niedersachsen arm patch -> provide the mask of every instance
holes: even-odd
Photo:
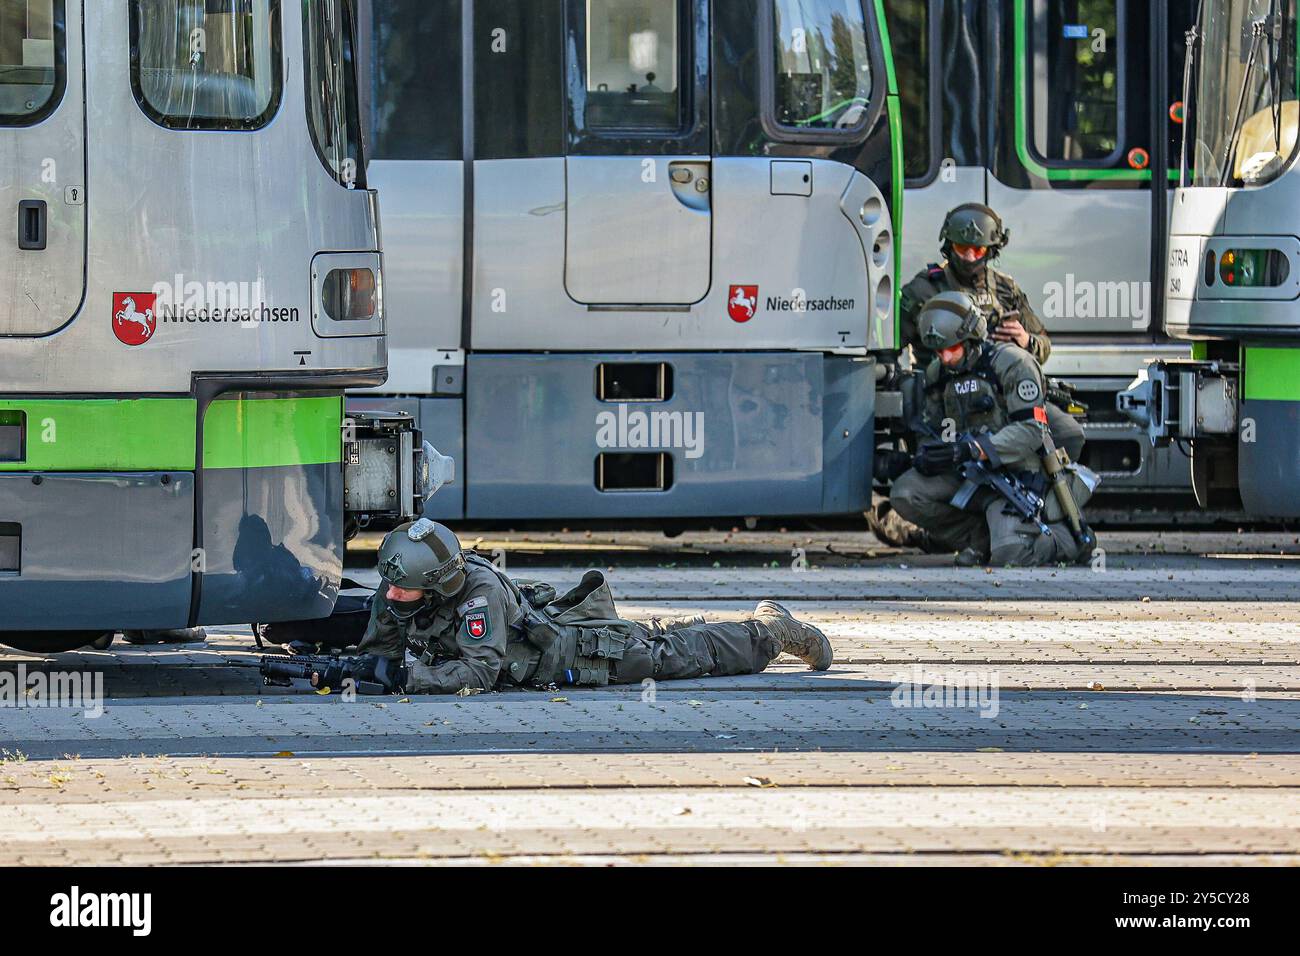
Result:
[[[463,618],[466,632],[471,639],[480,640],[488,636],[489,630],[488,616],[485,609],[489,603],[486,596],[479,596],[465,602],[457,608],[457,614]]]

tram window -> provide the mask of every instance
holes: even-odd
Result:
[[[363,160],[357,80],[354,6],[351,0],[318,0],[304,7],[305,82],[308,125],[319,157],[332,176],[343,186],[363,188],[365,172]]]
[[[933,149],[931,96],[930,0],[885,0],[888,26],[894,55],[903,121],[904,176],[909,181],[926,179],[936,164]]]
[[[682,16],[681,3],[662,0],[586,0],[586,125],[588,129],[624,129],[674,131],[681,129],[683,108],[679,78],[682,46],[690,46],[680,26],[691,19]]]
[[[20,126],[33,124],[48,116],[57,106],[65,85],[64,16],[64,0],[0,0],[0,126]]]
[[[774,0],[776,93],[775,98],[776,123],[785,128],[801,130],[857,131],[864,124],[872,93],[872,73],[861,0]]]
[[[489,160],[563,155],[563,130],[564,58],[556,53],[566,48],[563,40],[564,8],[561,0],[531,0],[526,8],[516,0],[475,0],[475,18],[494,25],[492,31],[478,31],[475,39],[474,80],[475,148],[476,158]]]
[[[130,0],[132,82],[137,100],[150,119],[168,128],[192,130],[246,130],[264,127],[277,112],[283,89],[280,47],[280,0]]]
[[[458,159],[462,156],[461,0],[385,0],[372,5],[372,35],[371,82],[375,95],[369,118],[373,135],[366,152],[372,160],[435,160]]]
[[[1118,26],[1124,19],[1124,0],[1037,0],[1033,3],[1032,120],[1034,151],[1049,165],[1110,165],[1120,157],[1123,145],[1120,132],[1123,123],[1125,34]]]

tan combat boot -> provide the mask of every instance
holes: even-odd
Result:
[[[764,600],[755,607],[755,617],[768,628],[770,633],[780,642],[782,652],[798,657],[812,668],[819,671],[827,670],[833,662],[833,649],[828,639],[819,629],[795,619],[786,608],[777,602]]]

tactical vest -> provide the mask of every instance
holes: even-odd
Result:
[[[576,587],[557,599],[551,585],[529,582],[514,582],[497,573],[523,597],[523,616],[508,645],[501,679],[516,685],[540,685],[605,686],[615,675],[614,671],[636,626],[617,617],[613,600],[603,573],[590,569]]]
[[[1002,385],[993,367],[995,350],[991,343],[983,342],[980,354],[970,368],[963,370],[942,369],[937,380],[928,387],[927,391],[940,392],[945,417],[955,422],[959,433],[976,432],[986,429],[994,433],[1004,427],[1009,421],[1003,398]]]

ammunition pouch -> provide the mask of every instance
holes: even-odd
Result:
[[[576,627],[575,655],[571,665],[565,668],[566,682],[581,686],[603,686],[609,683],[611,675],[611,662],[622,660],[629,635],[623,628],[609,627]]]
[[[509,641],[503,674],[506,679],[517,685],[557,682],[580,686],[605,686],[612,677],[611,664],[622,659],[633,626],[617,618],[614,603],[603,574],[593,569],[585,574],[578,586],[556,599],[552,586],[539,582],[513,582],[525,600],[520,604],[523,614],[518,626],[520,638]]]

